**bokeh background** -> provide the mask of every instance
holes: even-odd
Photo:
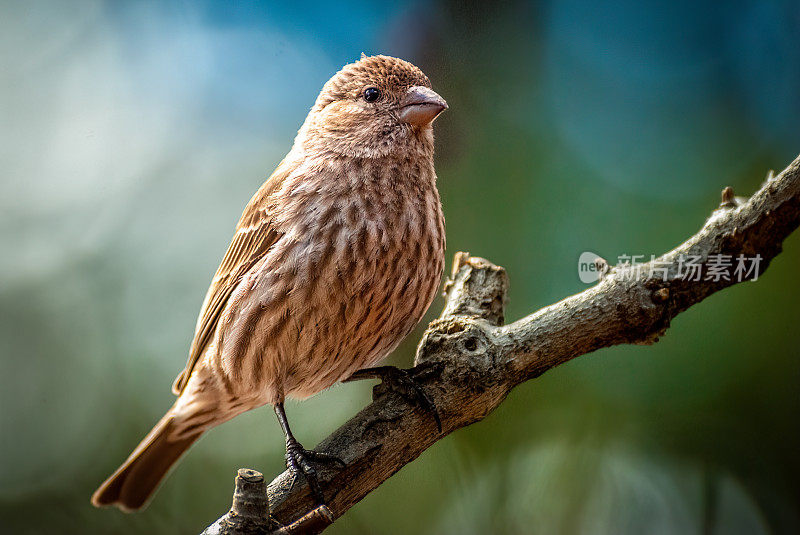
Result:
[[[800,6],[796,1],[714,1],[571,0],[497,5],[463,2],[303,2],[290,7],[258,2],[157,1],[53,2],[3,2],[0,8],[0,358],[0,517],[7,533],[198,533],[229,507],[234,470],[245,465],[272,475],[283,469],[283,439],[269,407],[249,413],[209,433],[182,461],[146,511],[135,515],[92,509],[88,496],[171,404],[170,383],[183,366],[201,300],[245,202],[282,158],[324,81],[363,52],[402,56],[422,67],[451,107],[437,122],[437,168],[448,228],[448,255],[464,249],[507,267],[512,283],[507,317],[513,320],[584,288],[577,275],[577,257],[587,249],[612,260],[623,254],[662,254],[695,231],[716,206],[722,186],[749,195],[771,169],[780,170],[800,152]],[[800,232],[786,240],[784,252],[758,281],[730,288],[678,317],[664,339],[653,347],[617,347],[572,361],[519,388],[485,421],[445,438],[330,527],[329,533],[542,534],[787,534],[800,532],[800,345],[798,341]],[[347,384],[287,407],[299,438],[311,447],[369,402],[371,384]],[[420,329],[390,359],[409,366]]]

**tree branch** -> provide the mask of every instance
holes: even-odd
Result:
[[[419,345],[412,374],[437,405],[444,429],[440,434],[432,417],[379,384],[374,391],[374,401],[322,442],[316,450],[340,457],[348,466],[343,469],[320,469],[320,484],[326,498],[331,522],[437,441],[453,431],[481,420],[498,406],[515,386],[578,356],[616,344],[652,344],[667,330],[673,317],[712,294],[738,282],[737,277],[714,278],[713,265],[722,255],[760,257],[760,270],[748,274],[743,280],[758,277],[781,250],[782,241],[800,224],[800,156],[776,178],[770,173],[764,185],[748,200],[735,199],[730,188],[724,189],[720,206],[697,233],[676,248],[649,263],[606,268],[598,284],[508,325],[503,327],[504,306],[508,285],[505,270],[483,259],[457,252],[451,278],[445,285],[446,304],[441,317],[430,324]],[[269,507],[275,520],[287,525],[315,508],[306,484],[291,486],[291,475],[285,471],[268,486]],[[698,281],[686,278],[686,259],[694,259],[700,269]],[[326,522],[317,522],[298,532],[321,532]]]

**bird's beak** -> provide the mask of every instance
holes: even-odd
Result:
[[[414,86],[409,88],[400,105],[399,117],[401,121],[415,126],[420,127],[430,124],[441,112],[448,108],[446,101],[439,95],[431,89],[423,86]]]

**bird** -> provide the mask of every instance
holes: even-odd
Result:
[[[406,372],[390,366],[373,366],[392,352],[420,321],[438,292],[444,265],[445,225],[434,165],[433,122],[449,105],[434,91],[427,76],[412,63],[389,55],[363,56],[342,68],[325,83],[295,138],[290,151],[246,205],[229,246],[213,278],[199,314],[186,366],[172,385],[177,400],[117,470],[96,491],[90,499],[95,506],[115,506],[128,513],[144,507],[173,465],[204,432],[244,412],[271,404],[285,437],[287,468],[297,477],[304,477],[318,502],[324,502],[313,463],[343,463],[340,459],[304,448],[293,435],[283,406],[286,399],[305,399],[343,381],[367,378],[410,380]],[[419,385],[412,385],[422,406],[430,406],[429,399]]]

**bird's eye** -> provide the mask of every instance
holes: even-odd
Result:
[[[365,89],[363,94],[365,101],[370,102],[375,102],[380,96],[380,90],[374,87],[369,87]]]

